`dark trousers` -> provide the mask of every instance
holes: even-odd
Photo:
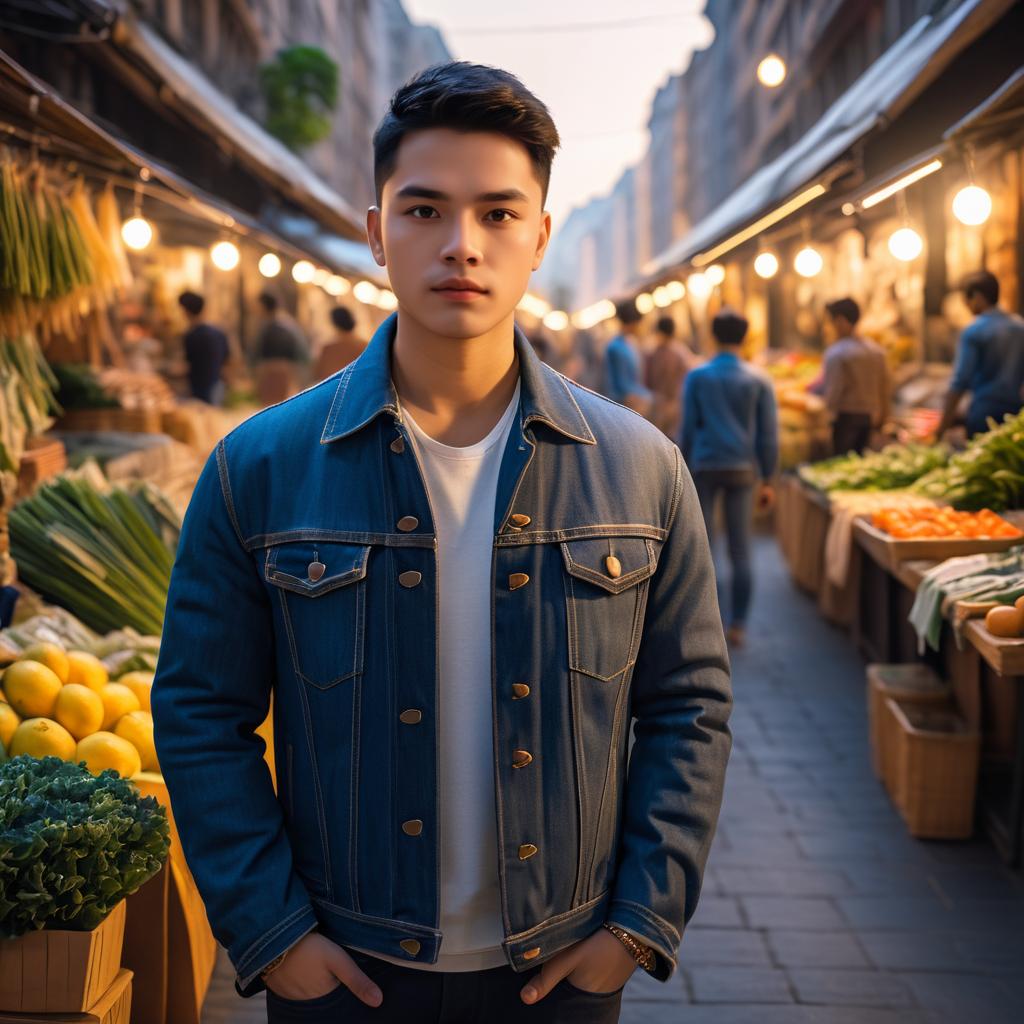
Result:
[[[742,627],[746,621],[752,590],[751,545],[754,472],[738,468],[738,470],[701,470],[694,473],[694,481],[710,543],[714,548],[716,504],[720,494],[722,498],[728,551],[731,570],[729,613],[730,625]],[[720,605],[725,606],[720,594]]]
[[[322,998],[297,1002],[284,999],[267,990],[267,1024],[617,1024],[623,989],[607,994],[588,993],[563,980],[540,1002],[531,1006],[523,1003],[519,992],[540,969],[517,973],[507,966],[472,972],[433,972],[404,967],[352,950],[346,950],[383,992],[383,1004],[374,1009],[361,1002],[343,985]]]
[[[833,425],[833,447],[836,455],[844,455],[852,451],[862,455],[870,444],[872,429],[872,423],[870,415],[862,413],[838,413]]]

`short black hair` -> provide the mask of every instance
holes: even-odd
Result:
[[[623,325],[630,325],[638,323],[642,320],[642,316],[637,308],[634,298],[616,302],[616,317]]]
[[[205,299],[197,293],[186,290],[179,295],[178,300],[179,305],[189,314],[193,316],[197,316],[201,314],[205,306]]]
[[[826,310],[831,317],[843,317],[852,325],[856,325],[861,317],[860,308],[856,301],[849,297],[844,297],[826,304]]]
[[[330,310],[330,317],[333,324],[337,329],[345,331],[350,331],[355,328],[356,322],[352,313],[346,306],[336,306]]]
[[[547,107],[511,73],[494,67],[466,62],[451,61],[428,67],[397,90],[373,136],[375,190],[379,205],[384,185],[394,172],[400,143],[408,133],[429,129],[446,128],[461,132],[487,132],[503,135],[520,143],[527,149],[542,190],[542,203],[546,203],[554,154],[560,143],[558,132]]]
[[[258,297],[258,301],[268,313],[273,313],[278,309],[279,305],[278,297],[272,292],[268,291],[262,291]]]
[[[656,329],[657,332],[668,336],[673,336],[676,331],[676,327],[674,319],[669,316],[663,316],[657,320]]]
[[[712,333],[720,345],[738,346],[743,342],[749,327],[748,320],[735,310],[726,308],[722,310],[712,319]]]
[[[997,304],[999,299],[999,283],[995,275],[985,269],[973,273],[965,278],[962,287],[966,298],[970,298],[975,293],[979,294],[991,305]]]

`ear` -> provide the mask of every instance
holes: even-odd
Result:
[[[541,266],[551,235],[551,226],[552,222],[550,213],[545,211],[542,216],[532,268],[535,272]]]
[[[382,217],[380,208],[376,206],[370,206],[367,211],[366,226],[368,243],[375,262],[381,267],[385,266],[386,262],[382,239]]]

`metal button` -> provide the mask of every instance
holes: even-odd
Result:
[[[399,582],[403,587],[412,588],[418,585],[422,579],[422,575],[419,571],[409,570],[400,574],[398,578]]]
[[[533,856],[538,852],[538,848],[532,843],[521,844],[518,850],[518,855],[520,860],[526,860]]]
[[[310,563],[307,568],[308,577],[312,582],[316,582],[323,576],[326,569],[325,564],[317,560]]]
[[[419,819],[414,819],[403,822],[402,827],[404,833],[411,836],[416,836],[420,835],[423,829],[423,822]]]
[[[527,697],[530,693],[530,685],[523,683],[514,683],[512,685],[513,701]]]
[[[541,953],[540,947],[535,947],[522,952],[522,960],[531,960],[537,957]]]
[[[417,956],[420,950],[421,946],[420,942],[414,939],[403,939],[399,944],[404,951],[412,956]]]
[[[509,576],[509,586],[510,590],[515,590],[526,585],[529,581],[529,576],[524,573],[514,573]]]
[[[407,709],[400,714],[400,721],[405,724],[417,724],[421,722],[422,718],[422,712],[418,709]]]
[[[619,559],[613,555],[609,555],[605,560],[607,575],[613,579],[621,576],[622,569]]]
[[[512,764],[513,768],[520,768],[529,765],[533,759],[532,754],[526,750],[518,749],[514,751]]]
[[[510,521],[513,526],[523,528],[531,523],[531,517],[525,514],[517,513],[510,516]]]
[[[395,453],[402,453],[405,448],[405,442],[403,436],[398,436],[391,442],[390,447],[391,451]]]
[[[419,520],[414,516],[404,516],[398,521],[397,526],[398,530],[405,532],[409,532],[415,530],[419,524]]]

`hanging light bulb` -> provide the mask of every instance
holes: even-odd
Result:
[[[725,277],[725,269],[719,264],[713,264],[704,270],[704,276],[707,281],[712,287],[716,287],[724,281]]]
[[[905,226],[893,232],[888,241],[888,248],[893,257],[904,262],[912,261],[920,255],[923,249],[923,242],[919,234],[912,228]]]
[[[323,268],[316,268],[313,277],[313,284],[324,289],[331,275],[329,271]]]
[[[258,263],[258,269],[261,275],[267,278],[274,278],[280,273],[282,265],[280,259],[276,254],[268,252],[261,257]]]
[[[807,245],[796,254],[794,261],[794,268],[798,274],[809,279],[820,273],[823,267],[823,260],[821,255],[812,245]]]
[[[658,286],[653,293],[653,301],[656,308],[664,308],[670,305],[672,301],[668,288],[665,286]]]
[[[678,280],[671,280],[666,286],[670,297],[672,301],[677,301],[683,299],[686,294],[686,289],[684,283]]]
[[[398,306],[397,296],[391,291],[385,288],[379,291],[376,301],[376,305],[381,309],[387,311],[394,311]]]
[[[339,297],[347,293],[351,287],[348,281],[343,277],[334,273],[328,279],[323,289],[330,295],[334,297]]]
[[[293,265],[292,270],[292,277],[295,282],[301,284],[307,284],[313,281],[316,270],[315,266],[310,262],[306,260],[300,260]]]
[[[126,246],[135,251],[141,251],[145,249],[151,244],[154,234],[152,225],[144,218],[136,214],[123,223],[121,230],[121,236]]]
[[[705,299],[711,294],[712,286],[705,274],[700,272],[695,272],[689,276],[686,283],[686,287],[690,295],[698,300]]]
[[[992,201],[988,192],[984,188],[971,184],[958,191],[953,200],[952,208],[954,214],[961,223],[970,226],[977,226],[988,220],[992,210]]]
[[[757,76],[760,83],[768,88],[774,88],[780,85],[786,77],[787,69],[784,61],[776,54],[768,54],[759,64],[757,70]]]
[[[240,259],[239,248],[231,241],[220,241],[212,246],[210,251],[211,259],[215,267],[223,271],[229,271],[237,267]]]
[[[569,317],[564,311],[556,310],[551,310],[543,319],[544,326],[553,331],[562,331],[569,325]]]
[[[779,268],[779,263],[777,258],[772,252],[764,251],[757,255],[754,261],[754,269],[758,276],[764,279],[769,279],[775,276]]]
[[[645,315],[653,310],[654,306],[654,300],[652,294],[644,292],[636,296],[635,303],[636,309],[641,315]]]
[[[353,294],[356,300],[362,303],[370,305],[376,303],[379,296],[379,289],[371,282],[363,280],[356,283],[353,289]]]

